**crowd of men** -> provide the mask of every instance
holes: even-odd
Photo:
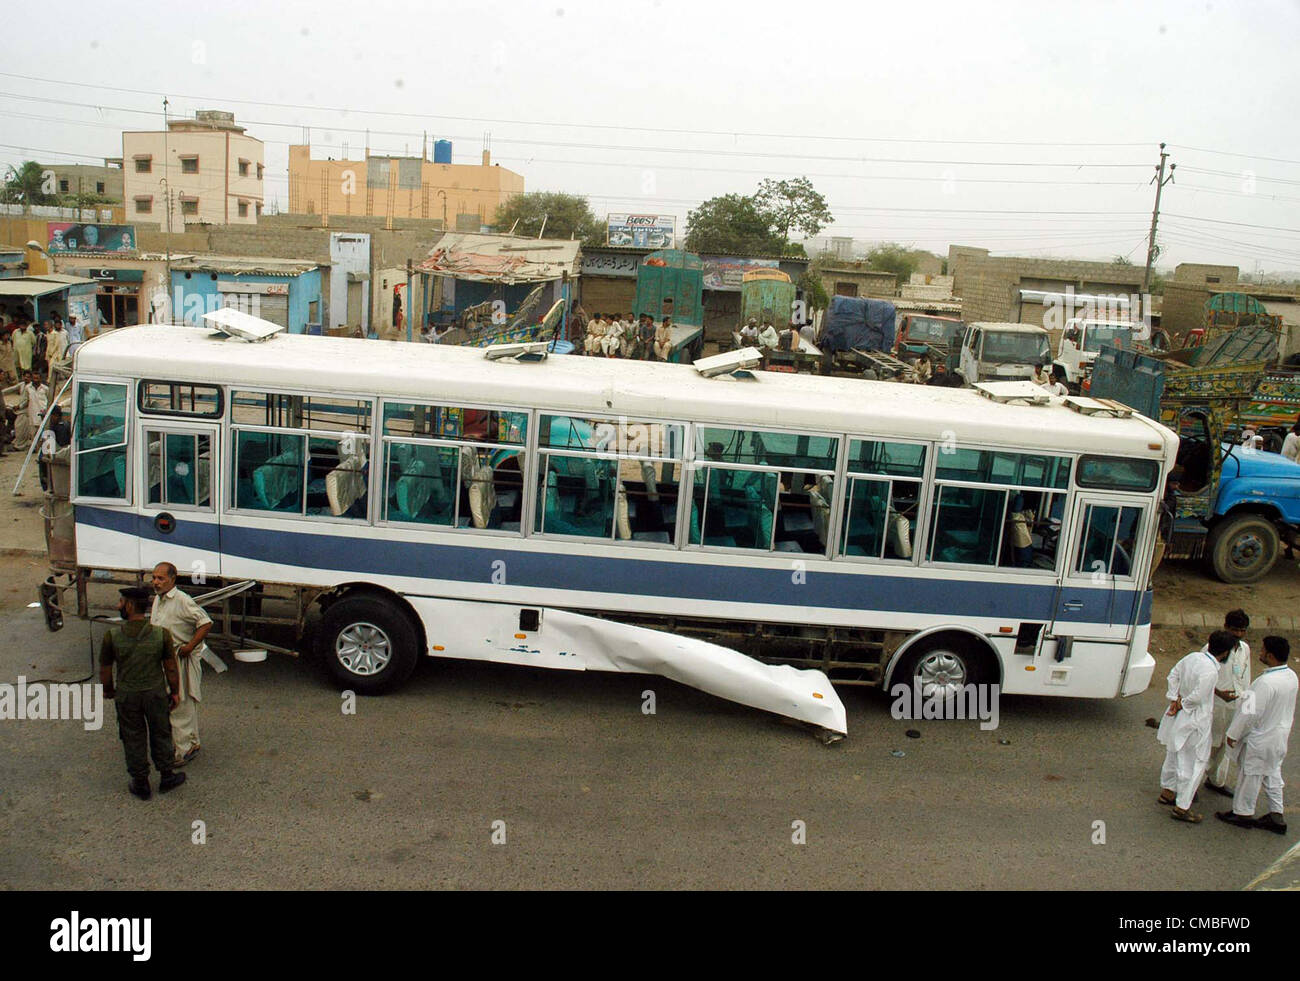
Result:
[[[1167,687],[1168,709],[1158,725],[1157,739],[1166,747],[1158,803],[1172,807],[1171,817],[1184,823],[1200,823],[1204,816],[1191,808],[1201,788],[1233,799],[1231,808],[1214,814],[1218,820],[1242,829],[1259,828],[1283,835],[1286,831],[1281,768],[1287,752],[1299,686],[1295,672],[1288,665],[1290,649],[1286,638],[1272,635],[1263,637],[1259,661],[1264,671],[1251,683],[1250,648],[1245,639],[1251,620],[1240,608],[1226,614],[1223,629],[1211,633],[1204,647],[1183,657],[1169,673]],[[1268,811],[1260,817],[1254,816],[1261,788],[1265,794]]]
[[[144,801],[152,798],[149,759],[160,773],[159,792],[168,792],[186,781],[186,774],[177,771],[192,761],[200,751],[198,724],[203,659],[211,660],[221,671],[225,666],[206,648],[205,639],[213,624],[206,611],[176,586],[176,566],[162,562],[152,571],[152,589],[131,586],[120,590],[119,609],[123,623],[108,629],[100,645],[100,679],[106,698],[113,699],[129,777],[128,792]]]
[[[58,313],[41,323],[34,322],[22,310],[11,316],[4,305],[0,303],[0,454],[10,445],[19,450],[29,447],[50,404],[52,387],[59,372],[67,370],[76,318],[71,315],[67,326]]]
[[[575,352],[590,356],[668,362],[673,348],[673,325],[671,315],[665,315],[657,328],[650,313],[643,313],[636,317],[631,313],[593,313],[589,318],[579,306],[574,313]]]

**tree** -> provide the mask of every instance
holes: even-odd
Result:
[[[29,206],[53,203],[57,196],[45,190],[42,166],[37,161],[26,161],[16,168],[11,166],[5,177],[5,182],[0,194],[5,203],[18,203]]]
[[[911,274],[915,270],[917,261],[911,250],[897,243],[882,243],[869,251],[867,257],[870,268],[894,273],[897,283],[905,283],[909,281]]]
[[[733,193],[709,199],[688,213],[685,247],[692,252],[729,252],[754,255],[780,254],[784,243],[780,235],[774,232],[770,215],[759,207],[754,196],[746,196]]]
[[[798,281],[798,288],[803,291],[807,303],[812,310],[825,310],[829,305],[829,296],[821,279],[811,268],[802,274]]]
[[[834,220],[824,198],[805,176],[786,180],[763,179],[760,184],[755,199],[759,209],[768,214],[772,225],[781,237],[783,248],[788,245],[791,230],[801,231],[807,236],[814,236]]]
[[[514,196],[498,207],[494,220],[498,232],[509,232],[513,226],[515,234],[526,237],[535,237],[544,230],[544,237],[558,239],[576,238],[588,246],[605,245],[605,227],[592,212],[585,197],[559,192],[531,192]]]

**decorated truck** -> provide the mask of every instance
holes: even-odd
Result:
[[[1242,447],[1229,436],[1238,429],[1242,407],[1248,404],[1279,350],[1277,330],[1263,324],[1213,334],[1205,344],[1172,352],[1146,353],[1103,345],[1094,364],[1090,397],[1120,402],[1174,430],[1180,436],[1180,447],[1165,497],[1166,512],[1161,530],[1166,558],[1206,558],[1219,578],[1228,583],[1251,583],[1265,576],[1275,563],[1283,545],[1295,547],[1300,521],[1300,466],[1275,453]]]

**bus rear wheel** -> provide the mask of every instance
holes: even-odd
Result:
[[[418,635],[409,618],[391,602],[380,597],[362,595],[345,597],[330,605],[322,616],[319,632],[318,649],[331,675],[339,685],[362,694],[380,694],[397,688],[410,677],[418,658]]]
[[[1208,544],[1211,563],[1216,576],[1226,583],[1241,584],[1255,582],[1267,574],[1277,560],[1280,542],[1276,527],[1266,517],[1255,514],[1244,514],[1224,521],[1211,530]]]
[[[969,684],[981,684],[987,681],[990,671],[987,656],[972,643],[955,636],[944,636],[921,642],[904,656],[893,672],[890,684],[891,689],[901,683],[911,688],[915,683],[920,683],[922,695],[927,697],[935,692],[956,694]]]

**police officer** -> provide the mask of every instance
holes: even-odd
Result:
[[[119,736],[122,741],[130,780],[128,792],[146,801],[152,796],[149,778],[149,756],[151,750],[154,764],[161,773],[160,792],[167,792],[185,782],[187,774],[174,772],[174,750],[169,712],[179,703],[179,677],[172,639],[167,630],[152,624],[147,619],[151,591],[142,587],[129,587],[120,590],[119,609],[123,621],[121,625],[110,628],[103,638],[100,655],[100,678],[106,697],[115,700]]]

